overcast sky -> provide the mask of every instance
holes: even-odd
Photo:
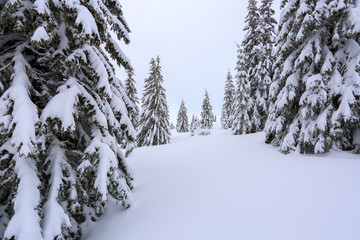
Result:
[[[224,85],[229,68],[233,74],[236,60],[236,43],[241,43],[244,35],[243,30],[247,13],[247,7],[248,1],[244,0],[124,0],[122,4],[125,17],[131,29],[131,43],[122,49],[130,59],[135,70],[135,77],[139,98],[141,98],[144,84],[144,79],[148,77],[150,59],[160,55],[162,70],[170,113],[170,119],[175,125],[178,110],[182,99],[184,98],[190,120],[193,114],[200,116],[202,102],[204,97],[204,89],[207,89],[215,113],[219,120],[223,103]],[[277,13],[274,18],[278,19],[280,0],[275,0],[273,8]]]

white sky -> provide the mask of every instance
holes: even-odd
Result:
[[[223,102],[224,86],[228,69],[233,73],[236,61],[236,47],[235,42],[241,43],[244,35],[243,30],[247,13],[248,0],[123,0],[122,4],[125,17],[131,29],[131,43],[122,49],[130,59],[135,70],[138,94],[141,100],[144,79],[148,77],[150,59],[160,55],[162,70],[170,113],[170,119],[175,125],[177,114],[182,98],[184,98],[190,120],[193,114],[200,116],[202,101],[204,97],[204,88],[208,90],[213,110],[219,120]],[[273,8],[277,12],[276,19],[278,19],[280,0],[275,0]]]

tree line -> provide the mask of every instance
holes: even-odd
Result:
[[[329,151],[333,148],[344,150],[352,150],[358,154],[360,142],[359,138],[360,56],[360,22],[357,14],[360,10],[358,1],[282,1],[282,11],[280,20],[275,31],[275,21],[273,17],[272,0],[262,0],[259,8],[256,0],[249,0],[245,31],[245,37],[238,47],[238,54],[235,72],[235,88],[228,75],[225,87],[224,104],[222,110],[222,124],[224,128],[231,128],[234,134],[245,134],[266,131],[266,142],[280,148],[280,152],[287,153],[295,151],[302,153],[322,154]]]

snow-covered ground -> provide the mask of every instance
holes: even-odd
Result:
[[[135,205],[127,210],[120,210],[113,205],[108,208],[103,218],[91,226],[85,238],[89,240],[225,240],[360,240],[360,157],[351,153],[335,152],[321,156],[313,156],[296,154],[284,155],[271,146],[264,144],[264,133],[241,136],[234,136],[218,127],[210,136],[192,137],[187,134],[173,134],[172,143],[168,145],[138,148],[128,160],[135,174],[136,181],[134,193]]]

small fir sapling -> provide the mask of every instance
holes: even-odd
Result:
[[[202,104],[201,121],[201,130],[200,135],[206,135],[210,134],[210,129],[212,129],[213,125],[213,123],[214,115],[212,111],[212,107],[210,103],[210,99],[207,90],[205,90],[205,94],[204,99]]]
[[[178,113],[177,119],[177,123],[176,128],[177,132],[189,132],[189,127],[187,111],[184,100],[182,100]]]
[[[222,128],[227,129],[232,127],[232,116],[234,103],[235,93],[235,87],[232,79],[233,79],[229,69],[226,79],[224,94],[224,102],[222,107],[221,118],[221,122]]]

